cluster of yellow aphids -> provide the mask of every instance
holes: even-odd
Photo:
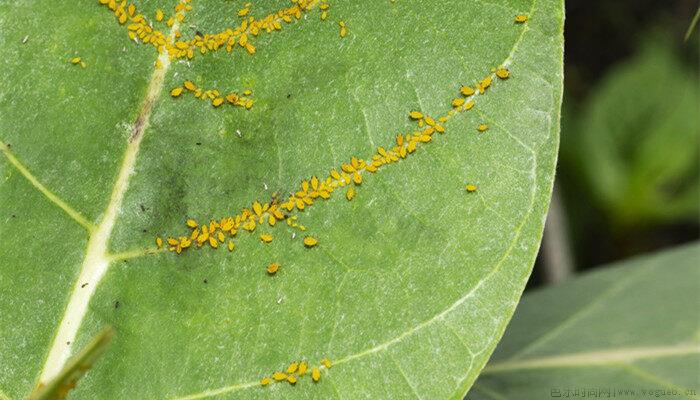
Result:
[[[179,29],[174,30],[172,37],[155,28],[152,22],[138,12],[134,4],[130,4],[125,0],[120,2],[113,0],[98,0],[99,3],[109,8],[114,14],[120,24],[127,26],[129,37],[136,42],[151,45],[161,53],[168,54],[171,59],[182,58],[192,59],[197,54],[204,54],[224,49],[229,53],[239,48],[252,55],[256,53],[256,48],[252,39],[263,33],[269,33],[280,31],[283,26],[301,18],[303,14],[318,4],[320,0],[291,0],[292,5],[258,19],[249,15],[250,9],[250,2],[237,13],[243,19],[240,24],[217,33],[209,34],[197,34],[190,40],[183,39]],[[176,5],[174,15],[166,20],[163,10],[156,10],[155,21],[166,25],[171,28],[185,20],[185,12],[192,9],[191,0],[182,0]]]
[[[260,385],[266,386],[273,382],[286,382],[292,385],[296,384],[300,378],[309,374],[313,382],[318,382],[321,377],[321,366],[315,367],[310,367],[305,360],[300,362],[293,362],[287,367],[286,371],[276,371],[269,377],[263,377],[260,381]],[[330,369],[332,365],[330,359],[325,358],[319,363],[326,369]]]
[[[226,246],[231,252],[236,247],[232,239],[239,231],[254,232],[259,225],[274,227],[278,221],[285,220],[289,226],[303,231],[307,229],[295,223],[296,217],[293,213],[302,211],[320,201],[328,200],[336,190],[345,189],[345,197],[349,202],[356,198],[357,190],[364,182],[366,173],[372,174],[387,166],[405,159],[415,152],[420,145],[431,142],[436,132],[442,134],[446,132],[445,124],[452,117],[458,113],[470,110],[475,106],[474,95],[483,94],[491,87],[494,76],[504,80],[510,78],[510,73],[505,67],[499,67],[484,78],[476,82],[474,86],[461,86],[460,91],[461,96],[451,100],[451,107],[445,115],[435,118],[418,111],[409,112],[409,118],[417,122],[418,129],[411,132],[397,135],[394,144],[388,148],[380,147],[367,160],[353,157],[337,169],[332,169],[326,177],[321,179],[315,176],[301,182],[299,188],[283,201],[276,199],[267,203],[254,202],[250,208],[245,208],[236,215],[222,218],[200,226],[195,220],[188,220],[187,225],[191,230],[190,235],[168,238],[167,242],[169,250],[178,253],[193,247],[197,248],[208,247],[216,249],[228,241]],[[307,247],[315,247],[319,241],[307,235],[302,242]],[[264,234],[261,238],[262,243],[271,243],[272,235]],[[157,238],[158,247],[163,246],[163,239]],[[486,130],[486,124],[480,124],[479,131]]]
[[[243,92],[243,95],[233,92],[224,95],[215,89],[210,89],[208,90],[199,88],[196,84],[189,80],[185,80],[183,84],[184,85],[173,88],[170,93],[172,97],[176,98],[181,96],[184,93],[190,93],[199,99],[211,102],[212,106],[219,107],[224,104],[228,104],[232,106],[244,108],[250,110],[254,104],[254,100],[249,97],[253,94],[251,90],[247,90]]]
[[[233,239],[241,231],[254,232],[259,225],[268,224],[273,227],[276,222],[287,218],[286,214],[281,211],[277,205],[268,203],[263,205],[256,201],[251,209],[244,209],[241,213],[231,217],[226,217],[219,220],[212,220],[207,224],[200,224],[193,219],[188,219],[186,223],[191,231],[189,235],[168,238],[164,241],[161,237],[156,237],[156,244],[160,249],[167,244],[168,250],[178,254],[192,247],[200,248],[207,246],[216,249],[225,246],[230,251],[235,251],[235,243]],[[304,246],[308,248],[314,247],[318,244],[318,240],[310,236],[306,236],[303,240]],[[267,245],[273,241],[273,236],[268,233],[260,234],[260,242]]]

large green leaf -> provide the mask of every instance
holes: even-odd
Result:
[[[698,398],[700,386],[700,322],[700,245],[694,244],[655,255],[642,257],[589,274],[568,283],[525,296],[494,355],[469,394],[468,399],[500,399],[504,398],[539,399],[554,397],[573,397],[573,393],[584,390],[603,391],[596,397],[605,397],[608,392],[611,397],[642,398],[660,397]]]
[[[117,331],[111,346],[71,395],[78,399],[220,397],[231,398],[407,398],[459,398],[467,391],[498,341],[518,301],[538,248],[555,169],[562,84],[562,1],[530,0],[412,2],[388,1],[332,1],[329,19],[321,21],[318,6],[278,32],[253,38],[258,53],[216,51],[186,61],[161,58],[162,68],[153,70],[158,55],[153,47],[134,43],[106,8],[94,2],[21,1],[0,3],[0,46],[5,54],[0,76],[0,137],[3,143],[0,238],[0,391],[19,399],[47,380],[106,323]],[[323,177],[353,156],[369,158],[378,146],[391,147],[396,134],[416,130],[407,113],[413,109],[437,116],[446,113],[461,84],[471,84],[502,64],[511,70],[511,79],[496,81],[471,111],[459,113],[445,125],[447,131],[402,160],[365,177],[351,203],[341,190],[301,212],[293,211],[307,232],[283,223],[237,234],[235,251],[191,248],[180,255],[151,251],[156,235],[187,235],[186,218],[204,221],[234,214],[255,201],[268,201],[273,195],[297,191],[303,178]],[[195,0],[180,27],[184,39],[237,24],[236,12],[243,2]],[[168,93],[187,79],[222,91],[252,89],[255,104],[250,111],[225,105],[217,109],[187,93],[174,100]],[[259,379],[301,358],[317,366],[323,356],[335,362],[316,385],[305,375],[294,388],[286,383],[260,387]],[[252,13],[259,17],[292,3],[279,0],[256,1]],[[151,17],[159,6],[172,11],[173,2],[137,1],[137,9]],[[310,249],[301,245],[304,234],[316,237],[320,244]],[[264,270],[271,261],[283,264],[275,277]],[[257,238],[261,231],[273,234],[274,242],[265,245]],[[347,22],[348,36],[340,38],[339,20]],[[517,14],[530,15],[524,24],[513,21]],[[490,125],[487,132],[476,133],[480,122]],[[478,184],[476,193],[464,191],[468,183]],[[69,60],[79,56],[86,68]]]

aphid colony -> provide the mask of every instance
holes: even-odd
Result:
[[[309,366],[305,361],[297,362],[295,361],[290,364],[285,371],[276,371],[269,377],[263,377],[260,381],[260,386],[266,386],[273,382],[287,382],[292,385],[296,384],[300,378],[309,373]],[[321,368],[330,369],[332,365],[330,359],[325,358],[320,361],[321,366],[310,368],[310,376],[313,382],[317,382],[321,379]]]
[[[211,102],[213,107],[219,107],[224,104],[243,108],[250,110],[254,104],[254,100],[250,96],[252,95],[252,91],[248,90],[244,91],[242,96],[234,92],[223,94],[215,89],[206,90],[200,88],[190,80],[185,80],[183,85],[172,89],[170,93],[173,98],[178,98],[184,93],[192,93],[196,98]]]
[[[193,247],[200,248],[207,246],[216,249],[228,241],[227,247],[231,252],[236,248],[233,239],[241,231],[252,233],[260,226],[265,225],[273,228],[279,221],[286,220],[287,225],[305,231],[306,227],[296,224],[296,217],[293,213],[303,211],[317,202],[330,199],[333,193],[338,190],[344,190],[346,200],[351,201],[356,197],[357,191],[364,181],[367,173],[373,174],[383,168],[407,158],[417,150],[420,145],[432,142],[435,133],[444,134],[446,130],[444,124],[452,117],[458,113],[470,110],[475,106],[474,97],[487,91],[492,85],[494,76],[504,80],[511,75],[505,67],[499,67],[484,78],[476,82],[474,86],[461,86],[460,91],[461,96],[451,100],[451,108],[445,115],[435,118],[418,111],[413,111],[408,114],[408,118],[416,122],[418,128],[411,132],[396,135],[395,142],[389,148],[379,147],[367,160],[354,157],[336,169],[332,169],[325,178],[312,177],[302,181],[298,189],[281,202],[276,199],[270,202],[263,203],[255,201],[250,208],[244,208],[240,213],[217,220],[212,220],[207,224],[201,224],[191,219],[186,222],[191,231],[189,235],[167,238],[168,250],[179,254],[183,251]],[[304,247],[311,248],[318,244],[318,240],[307,235],[303,240]],[[260,236],[261,243],[269,243],[273,241],[273,236],[265,233]],[[489,128],[484,124],[480,124],[477,128],[481,133]],[[280,268],[278,266],[267,270],[272,275]],[[156,242],[159,248],[163,245],[163,240],[157,237]],[[472,192],[475,188],[467,187],[467,191]]]
[[[156,48],[159,53],[167,53],[171,59],[192,59],[197,53],[204,54],[222,49],[230,53],[239,48],[252,55],[256,53],[256,48],[253,42],[254,38],[263,33],[271,33],[282,30],[283,24],[289,24],[301,18],[303,14],[307,12],[320,3],[322,19],[327,17],[329,6],[326,1],[316,0],[291,0],[292,5],[259,19],[250,15],[250,3],[245,4],[243,9],[239,10],[237,16],[243,19],[239,25],[214,34],[198,34],[192,39],[183,41],[180,29],[175,29],[173,38],[154,28],[152,23],[143,15],[138,13],[134,4],[130,4],[125,0],[119,2],[115,0],[98,0],[99,3],[109,8],[114,14],[119,23],[127,26],[128,34],[131,39],[139,43],[148,44]],[[191,0],[182,0],[176,5],[174,15],[165,20],[165,13],[161,10],[157,10],[155,16],[156,22],[164,22],[170,28],[176,27],[176,23],[182,23],[185,19],[185,11],[192,10]]]

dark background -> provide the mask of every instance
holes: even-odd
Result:
[[[529,288],[565,280],[576,274],[610,262],[700,239],[700,200],[698,191],[700,179],[700,109],[698,69],[699,36],[697,26],[687,41],[686,36],[699,6],[699,1],[621,0],[575,1],[566,2],[565,45],[565,90],[562,117],[561,148],[555,191],[542,245]]]

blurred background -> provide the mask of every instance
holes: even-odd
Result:
[[[547,221],[543,243],[528,289],[566,280],[577,274],[606,263],[700,239],[700,90],[698,50],[700,46],[698,27],[690,29],[698,15],[699,2],[695,0],[658,1],[648,0],[582,1],[567,1],[566,12],[565,88],[562,115],[561,147],[555,191]]]

